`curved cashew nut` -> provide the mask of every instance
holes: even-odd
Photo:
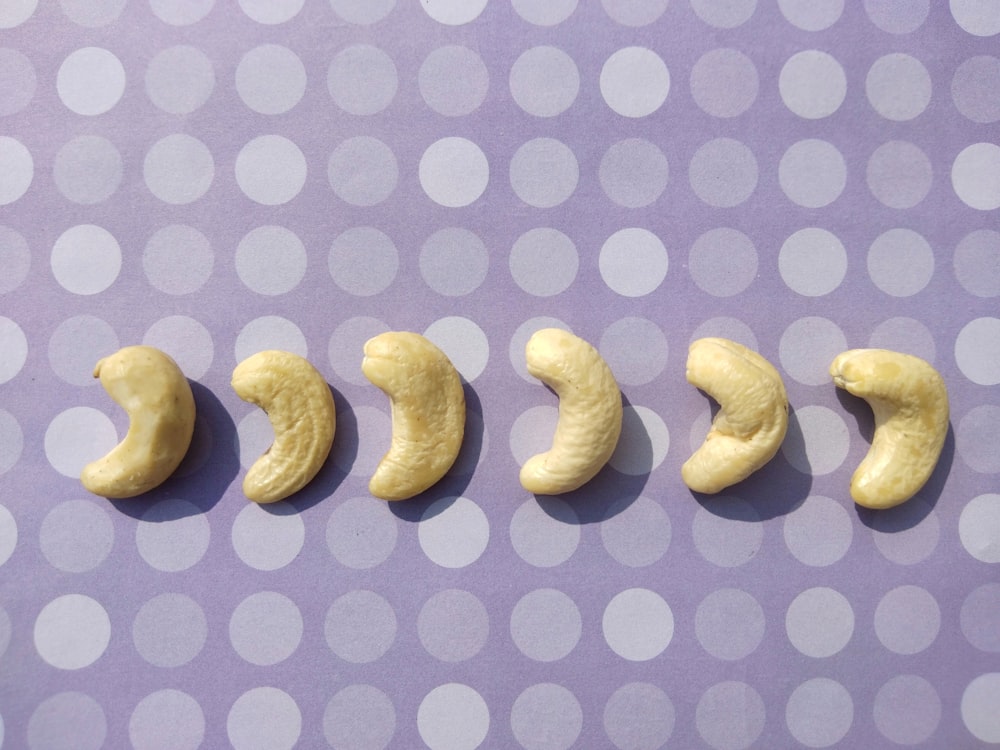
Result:
[[[720,338],[702,338],[690,344],[686,373],[688,382],[707,393],[721,405],[702,446],[682,465],[682,478],[688,487],[697,492],[713,494],[744,479],[767,463],[777,452],[787,432],[788,406],[785,388],[777,370],[761,355],[735,342]]]
[[[621,393],[611,370],[595,348],[582,339],[564,330],[551,328],[537,331],[526,344],[527,371],[553,389],[559,397],[559,417],[550,450],[530,458],[520,469],[520,482],[525,489],[536,494],[555,495],[575,490],[594,477],[610,458],[617,444],[621,431],[623,410]]]
[[[130,346],[98,361],[93,373],[113,400],[127,411],[130,423],[126,437],[105,456],[85,466],[81,474],[81,483],[92,493],[115,499],[130,498],[155,488],[172,474],[186,454],[192,438],[195,419],[195,404],[189,383],[173,359],[158,349],[147,346]]]
[[[835,385],[868,401],[874,415],[875,428],[870,450],[853,474],[850,489],[854,501],[865,507],[879,509],[889,508],[906,501],[923,487],[937,464],[948,429],[949,409],[947,391],[942,377],[928,362],[914,356],[881,349],[855,349],[836,356],[829,369]]]
[[[362,371],[371,383],[381,389],[390,399],[392,419],[392,438],[390,447],[379,463],[369,483],[369,493],[384,500],[405,500],[427,490],[444,476],[456,459],[464,437],[465,419],[465,396],[459,375],[446,355],[425,337],[411,332],[386,332],[365,343]]]
[[[269,503],[281,500],[300,490],[314,478],[329,455],[335,433],[336,419],[335,407],[331,391],[323,376],[305,359],[290,352],[267,350],[255,354],[241,362],[233,371],[231,385],[239,397],[262,408],[267,414],[275,434],[273,444],[250,468],[244,479],[243,490],[247,498],[258,503]]]

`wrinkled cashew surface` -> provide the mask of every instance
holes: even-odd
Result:
[[[906,501],[924,486],[937,464],[948,430],[949,408],[946,386],[940,374],[928,363],[918,357],[884,349],[855,349],[836,356],[829,369],[835,385],[866,400],[873,411],[875,428],[870,450],[853,474],[850,490],[855,503],[869,508],[882,509],[892,507]]]
[[[719,403],[720,407],[703,444],[682,466],[682,478],[688,487],[697,492],[712,494],[741,481],[766,464],[777,452],[786,434],[788,419],[788,401],[782,379],[776,369],[761,355],[735,342],[720,338],[702,338],[690,344],[686,374],[688,382],[705,392]]]
[[[323,376],[305,359],[290,352],[270,350],[257,353],[241,362],[233,371],[231,385],[239,397],[262,408],[267,414],[275,434],[273,444],[249,469],[243,483],[243,491],[247,498],[257,503],[269,503],[284,499],[301,489],[315,477],[328,457],[333,442],[336,424],[335,406],[331,391]]]
[[[372,384],[381,389],[390,398],[392,421],[391,446],[379,463],[369,483],[369,491],[376,497],[387,500],[405,500],[427,490],[444,476],[456,460],[464,437],[465,421],[465,397],[460,377],[448,357],[424,336],[410,332],[386,332],[365,343],[362,371]]]
[[[621,433],[623,409],[620,390],[610,368],[594,347],[582,339],[564,330],[551,328],[537,331],[526,344],[527,371],[553,389],[559,397],[559,416],[551,448],[546,452],[531,457],[520,469],[520,482],[525,489],[535,494],[552,495],[564,493],[577,489],[596,475],[613,454]]]
[[[81,483],[92,493],[113,499],[130,498],[155,488],[172,474],[186,454],[192,438],[195,420],[195,404],[189,383],[173,359],[158,349],[148,346],[130,346],[98,361],[93,373],[113,400],[127,412],[130,422],[128,432],[123,440],[104,457],[85,466],[81,474]]]

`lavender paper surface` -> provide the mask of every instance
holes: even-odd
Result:
[[[1000,389],[1000,145],[1000,9],[991,0],[728,0],[97,0],[5,0],[0,6],[0,747],[9,748],[523,748],[980,747],[1000,743]],[[892,512],[857,510],[847,488],[872,434],[869,407],[833,388],[826,367],[839,350],[868,346],[905,350],[934,362],[951,389],[952,427],[939,467],[920,495]],[[465,449],[450,477],[418,500],[388,506],[367,496],[367,480],[390,439],[389,403],[360,373],[361,344],[391,328],[424,332],[450,355],[467,383],[469,419]],[[707,431],[711,404],[683,378],[687,345],[701,335],[724,335],[756,348],[783,373],[793,413],[788,439],[768,467],[720,497],[696,497],[680,482],[679,467]],[[535,499],[518,486],[518,464],[546,446],[556,417],[556,398],[524,371],[523,344],[542,325],[565,325],[598,347],[619,378],[627,408],[623,440],[609,467],[584,489],[560,499]],[[200,415],[194,445],[177,476],[148,496],[116,503],[87,495],[76,476],[123,436],[127,420],[90,375],[98,357],[141,341],[171,353],[192,381]],[[268,509],[246,503],[241,475],[272,439],[266,417],[228,387],[235,363],[264,347],[307,355],[335,389],[339,428],[329,465],[303,493]]]

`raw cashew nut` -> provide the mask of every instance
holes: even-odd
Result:
[[[381,389],[390,398],[392,421],[392,438],[390,448],[380,461],[369,483],[370,494],[385,500],[405,500],[427,490],[444,476],[456,459],[464,437],[465,419],[465,398],[460,378],[452,363],[442,351],[423,336],[410,332],[386,332],[365,343],[362,371],[371,383]]]
[[[929,363],[915,356],[882,349],[856,349],[842,353],[831,363],[830,372],[836,386],[868,401],[874,415],[875,429],[870,450],[853,474],[850,490],[855,503],[869,508],[882,509],[892,507],[906,501],[923,487],[937,464],[948,429],[949,409],[947,391],[942,377]]]
[[[130,423],[126,437],[104,457],[85,466],[81,475],[81,481],[85,488],[95,494],[117,499],[134,497],[158,486],[172,474],[186,454],[192,438],[195,419],[195,404],[189,383],[173,359],[158,349],[148,346],[130,346],[98,361],[93,373],[113,400],[128,412]]]
[[[300,490],[314,478],[328,457],[334,437],[336,422],[335,406],[330,388],[321,374],[305,359],[290,352],[266,350],[247,358],[236,367],[232,375],[231,385],[239,397],[262,408],[267,413],[275,435],[273,444],[249,469],[243,483],[243,491],[247,498],[258,503],[269,503],[281,500]]]
[[[555,495],[575,490],[594,477],[610,458],[616,447],[621,431],[623,410],[621,394],[610,368],[594,347],[582,339],[564,330],[551,328],[537,331],[526,344],[527,371],[553,389],[559,397],[559,417],[550,450],[530,458],[520,469],[520,480],[523,487],[534,494]]]
[[[785,388],[777,370],[761,355],[735,342],[720,338],[703,338],[695,341],[689,347],[686,374],[688,382],[705,392],[719,403],[720,407],[703,444],[682,466],[682,478],[689,488],[699,493],[713,494],[744,479],[767,463],[777,452],[787,432],[788,406]]]

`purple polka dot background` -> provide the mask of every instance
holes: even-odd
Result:
[[[1000,142],[1000,5],[994,0],[6,0],[0,4],[0,747],[32,750],[366,748],[607,748],[982,747],[1000,744]],[[826,369],[838,351],[872,345],[918,354],[940,369],[951,391],[952,425],[937,472],[913,501],[883,513],[855,508],[847,487],[873,433],[869,407],[834,388]],[[359,371],[363,341],[387,329],[420,331],[448,353],[465,381],[469,414],[465,444],[453,472],[424,496],[390,506],[367,495],[367,481],[391,437],[390,405]],[[691,494],[678,469],[707,431],[713,405],[684,380],[686,347],[700,336],[727,336],[757,349],[783,373],[791,405],[790,431],[779,454],[759,474],[713,498]],[[89,495],[77,481],[81,467],[114,447],[128,422],[90,375],[97,358],[139,342],[172,354],[192,382],[199,415],[191,450],[175,476],[145,497],[113,502]],[[597,345],[618,376],[626,404],[622,441],[606,468],[588,486],[558,499],[529,496],[517,482],[519,462],[547,447],[557,415],[556,397],[526,373],[522,348],[533,330],[555,324]],[[334,389],[339,428],[330,460],[308,489],[269,508],[246,503],[241,476],[273,438],[266,415],[234,395],[228,381],[237,361],[268,347],[308,356]]]

